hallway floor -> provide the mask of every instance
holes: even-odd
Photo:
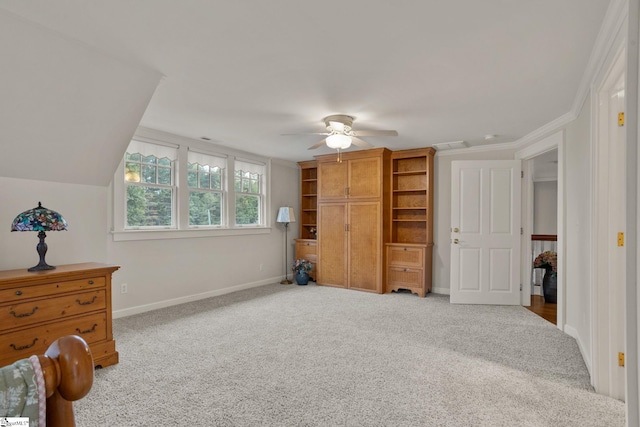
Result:
[[[537,295],[531,295],[531,307],[524,307],[548,321],[554,324],[557,324],[557,304],[545,303],[543,296]]]

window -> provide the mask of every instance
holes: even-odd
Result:
[[[262,199],[263,195],[262,186],[262,178],[264,174],[264,165],[252,163],[240,160],[236,160],[234,174],[235,208],[235,223],[242,226],[253,225],[259,225],[262,221]]]
[[[256,156],[235,157],[241,153],[229,148],[149,129],[140,128],[129,145],[116,173],[113,188],[113,237],[115,241],[142,240],[262,234],[269,234],[268,202],[269,174],[270,160]]]
[[[223,225],[224,182],[224,173],[227,159],[223,158],[189,151],[188,156],[188,163],[187,167],[188,171],[187,178],[189,190],[189,226],[219,226]]]
[[[165,228],[173,226],[174,222],[175,190],[174,175],[174,162],[177,156],[176,149],[133,141],[130,145],[125,155],[126,218],[126,228],[161,227]]]

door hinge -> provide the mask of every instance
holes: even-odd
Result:
[[[521,171],[521,178],[524,178],[524,171]]]
[[[620,367],[624,367],[625,365],[625,353],[621,352],[619,352],[618,355],[618,364]]]
[[[523,227],[521,227],[520,230],[520,235],[523,235]]]
[[[520,291],[524,290],[523,289],[523,286],[521,282],[520,287]]]
[[[618,232],[617,245],[620,247],[624,246],[624,232]]]
[[[625,120],[625,113],[623,112],[619,112],[618,115],[618,126],[624,126]]]

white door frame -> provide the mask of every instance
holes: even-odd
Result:
[[[532,268],[531,236],[533,232],[533,170],[532,166],[534,157],[552,150],[558,149],[557,214],[557,253],[558,257],[557,272],[557,328],[564,332],[566,299],[564,264],[565,245],[564,190],[564,130],[561,130],[515,153],[515,158],[523,160],[524,178],[522,184],[522,222],[523,232],[522,243],[521,278],[523,290],[521,296],[523,306],[531,306],[531,293],[529,285]]]
[[[613,255],[611,248],[613,236],[606,232],[609,226],[609,215],[601,212],[601,206],[609,206],[610,192],[617,190],[608,185],[601,191],[602,181],[609,183],[609,145],[618,141],[611,141],[609,128],[610,122],[609,94],[626,70],[626,51],[624,43],[616,51],[610,64],[592,86],[592,131],[593,139],[591,155],[593,166],[593,175],[592,189],[593,193],[591,239],[592,243],[591,254],[591,300],[591,381],[597,392],[622,398],[617,392],[620,379],[613,370],[616,349],[614,345],[617,341],[624,340],[624,333],[616,323],[615,313],[620,313],[625,307],[610,306],[611,302],[608,297],[610,291],[608,258]],[[603,250],[608,255],[604,257],[600,256]]]

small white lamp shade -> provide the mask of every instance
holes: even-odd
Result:
[[[326,137],[326,145],[331,148],[336,149],[345,149],[350,147],[352,141],[350,137],[346,135],[340,134],[334,134]]]
[[[279,223],[291,223],[296,221],[294,212],[293,208],[289,207],[280,207],[278,213],[276,221]]]

